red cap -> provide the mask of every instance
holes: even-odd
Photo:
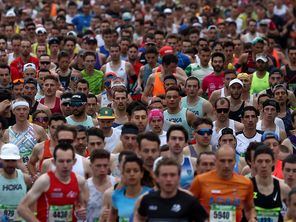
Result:
[[[173,54],[174,52],[172,47],[170,46],[163,46],[160,50],[159,52],[160,56],[161,57],[162,57],[167,54]]]

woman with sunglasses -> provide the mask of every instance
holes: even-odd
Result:
[[[42,127],[47,131],[48,127],[49,116],[48,115],[44,110],[37,110],[37,111],[33,113],[32,118],[33,123],[38,125]]]
[[[139,196],[140,196],[151,189],[147,186],[144,186],[144,182],[143,180],[147,178],[144,174],[143,161],[139,158],[135,156],[126,157],[126,158],[123,164],[121,180],[126,185],[114,191],[112,195],[112,207],[110,211],[109,218],[108,222],[116,222],[118,217],[120,222],[125,222],[129,221],[129,219],[133,214],[135,205],[137,200]]]

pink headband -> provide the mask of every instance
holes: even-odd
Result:
[[[162,111],[158,109],[153,109],[149,112],[148,117],[149,122],[150,122],[154,119],[159,119],[164,120],[164,117]]]

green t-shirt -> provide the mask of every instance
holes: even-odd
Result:
[[[86,80],[87,80],[89,84],[90,92],[96,95],[99,95],[97,94],[101,93],[103,84],[104,73],[101,71],[94,69],[94,73],[93,71],[92,75],[88,75],[85,70],[82,70],[81,73],[82,77]]]

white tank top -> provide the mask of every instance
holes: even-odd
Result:
[[[124,84],[127,86],[128,83],[127,78],[126,67],[126,63],[125,61],[121,61],[120,67],[116,70],[114,70],[112,69],[110,63],[112,62],[108,62],[106,65],[106,69],[105,73],[112,72],[116,73],[117,77],[119,77],[123,79],[124,80]]]
[[[101,95],[101,107],[109,107],[107,106],[113,102],[109,100],[107,96],[107,92],[105,91],[103,91]]]
[[[218,148],[217,149],[219,138],[219,132],[221,129],[217,131],[216,126],[216,121],[214,121],[213,124],[213,132],[211,140],[211,143],[213,151],[215,152]],[[231,128],[235,133],[235,121],[231,119],[229,119],[229,123],[227,127]]]
[[[221,88],[221,95],[219,96],[224,97],[225,97],[225,88],[223,88],[225,87]]]
[[[282,139],[280,133],[280,127],[279,126],[275,124],[276,126],[274,133],[277,135],[280,140]],[[260,120],[257,122],[256,129],[258,130],[262,130],[262,120]],[[268,130],[266,131],[271,131],[269,130]]]

